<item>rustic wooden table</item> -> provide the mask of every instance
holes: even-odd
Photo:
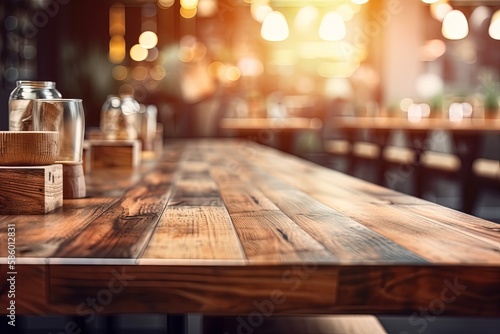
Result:
[[[368,117],[334,117],[329,122],[333,128],[347,130],[348,140],[352,143],[355,139],[357,131],[368,130],[372,132],[374,142],[383,150],[388,143],[389,135],[392,131],[402,130],[407,134],[415,154],[413,165],[415,169],[415,195],[422,198],[426,177],[421,164],[421,154],[430,147],[432,143],[429,134],[433,131],[438,130],[450,132],[454,146],[454,153],[459,157],[461,164],[460,171],[461,189],[461,199],[460,210],[467,213],[472,213],[477,195],[477,183],[473,176],[473,163],[480,155],[483,135],[490,133],[500,133],[500,119],[465,119],[459,122],[453,122],[447,119],[439,118],[425,118],[415,122],[411,122],[406,118]],[[378,184],[385,184],[385,172],[383,156],[380,154]]]
[[[265,310],[269,314],[407,314],[427,312],[432,315],[500,316],[500,226],[496,224],[412,197],[324,168],[271,148],[247,141],[229,140],[199,140],[168,143],[162,158],[135,170],[105,170],[87,174],[88,198],[64,201],[64,206],[46,215],[30,216],[0,216],[0,250],[1,314],[5,312],[13,299],[16,314],[77,314],[89,319],[97,314],[144,313],[242,315]],[[8,264],[9,227],[15,227],[15,267]],[[4,285],[11,276],[15,278],[15,298],[8,297],[9,285]]]

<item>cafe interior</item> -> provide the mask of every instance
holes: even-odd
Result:
[[[123,112],[142,119],[142,126],[125,123],[125,139],[140,139],[143,150],[154,150],[182,140],[242,139],[251,141],[344,174],[495,223],[500,224],[500,0],[111,0],[91,1],[69,0],[5,0],[0,3],[0,105],[0,131],[9,131],[9,101],[20,81],[52,81],[63,98],[82,98],[85,118],[85,141],[105,138],[109,134],[110,110],[126,95],[138,109]],[[161,333],[165,323],[161,315],[102,316],[86,330],[90,333]],[[497,319],[431,319],[426,333],[494,333],[500,325]],[[63,328],[68,318],[57,316],[41,317],[27,316],[20,319],[19,333],[44,333]],[[385,316],[378,319],[387,333],[418,333],[407,317]],[[200,319],[193,315],[190,319],[190,334],[201,330]]]

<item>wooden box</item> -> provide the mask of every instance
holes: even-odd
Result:
[[[86,159],[89,166],[85,167],[88,170],[103,168],[130,168],[137,167],[141,162],[141,142],[138,140],[89,140],[88,143],[89,147],[87,151],[88,156]]]
[[[42,166],[0,166],[0,214],[4,215],[15,214],[45,214],[63,205],[63,172],[62,165],[57,164]]]

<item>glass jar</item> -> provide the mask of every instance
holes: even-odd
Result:
[[[85,129],[85,117],[82,99],[36,99],[33,114],[33,120],[34,130],[39,131],[59,131],[60,154],[56,162],[64,164],[81,164],[82,162],[84,133]]]
[[[133,140],[137,139],[136,117],[137,111],[135,104],[130,100],[124,100],[117,96],[113,95],[109,95],[101,110],[101,118],[100,127],[105,139],[110,140]]]
[[[62,97],[61,93],[57,91],[55,82],[47,81],[16,81],[16,88],[11,93],[9,99],[9,131],[29,131],[33,130],[33,117],[34,99],[49,99],[60,98]]]

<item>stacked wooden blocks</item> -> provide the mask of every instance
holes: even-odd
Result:
[[[54,162],[59,153],[58,139],[60,135],[56,132],[32,131],[1,131],[0,136],[0,215],[19,214],[45,214],[63,205],[63,168],[61,164],[55,164]]]

